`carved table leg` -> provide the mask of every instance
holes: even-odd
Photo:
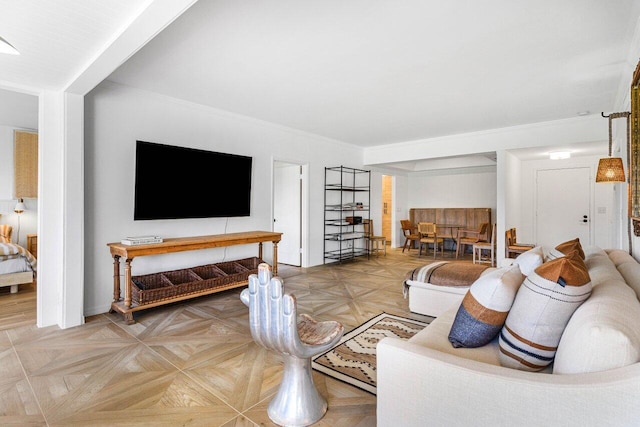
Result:
[[[273,275],[275,276],[277,275],[278,265],[277,248],[278,242],[273,241],[273,265],[272,269],[273,271]]]
[[[263,244],[264,243],[260,242],[258,244],[259,246],[258,257],[261,261],[262,260],[263,252]]]
[[[113,277],[114,283],[114,292],[113,296],[114,302],[120,301],[121,297],[120,292],[120,255],[114,255],[114,273]]]
[[[130,308],[132,303],[132,299],[131,276],[131,265],[132,259],[126,259],[125,266],[125,285],[124,290],[125,288],[124,304],[126,308]]]
[[[136,323],[133,317],[133,312],[129,312],[127,313],[123,313],[125,323],[128,325],[130,325]]]

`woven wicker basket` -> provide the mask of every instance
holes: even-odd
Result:
[[[156,273],[145,275],[132,277],[132,299],[135,304],[141,305],[148,304],[155,301],[167,299],[175,297],[177,289],[162,273]]]
[[[200,277],[202,278],[203,282],[204,289],[210,289],[227,286],[231,281],[228,274],[223,271],[215,264],[210,264],[192,268],[192,271]]]
[[[224,272],[214,264],[208,264],[210,265],[205,265],[197,267],[190,269],[196,274],[203,280],[214,279],[226,276],[227,274]]]
[[[263,261],[256,257],[239,260],[206,265],[184,269],[132,277],[132,299],[135,304],[142,305],[173,298],[177,296],[200,292],[205,290],[218,288],[222,291],[247,284],[249,274],[257,274],[258,265]]]
[[[255,273],[257,273],[258,267],[259,264],[263,262],[262,260],[256,257],[250,257],[252,258],[240,259],[233,262],[237,263],[250,270],[255,270]]]

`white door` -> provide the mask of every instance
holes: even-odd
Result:
[[[536,230],[536,244],[552,248],[562,242],[578,237],[583,245],[591,245],[591,177],[590,168],[584,167],[576,167],[578,168],[541,170],[537,171],[536,190],[537,201]]]
[[[301,167],[300,165],[274,161],[274,222],[273,231],[284,233],[278,247],[278,262],[294,266],[301,266],[301,193],[302,187],[301,176]]]

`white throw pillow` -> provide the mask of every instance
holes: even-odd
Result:
[[[514,259],[514,264],[518,264],[520,266],[520,270],[524,276],[528,276],[539,266],[543,264],[544,260],[544,252],[541,246],[537,246],[517,256],[515,260]]]

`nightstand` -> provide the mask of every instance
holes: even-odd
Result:
[[[37,258],[37,234],[28,234],[26,238],[27,238],[27,249],[33,256]]]

